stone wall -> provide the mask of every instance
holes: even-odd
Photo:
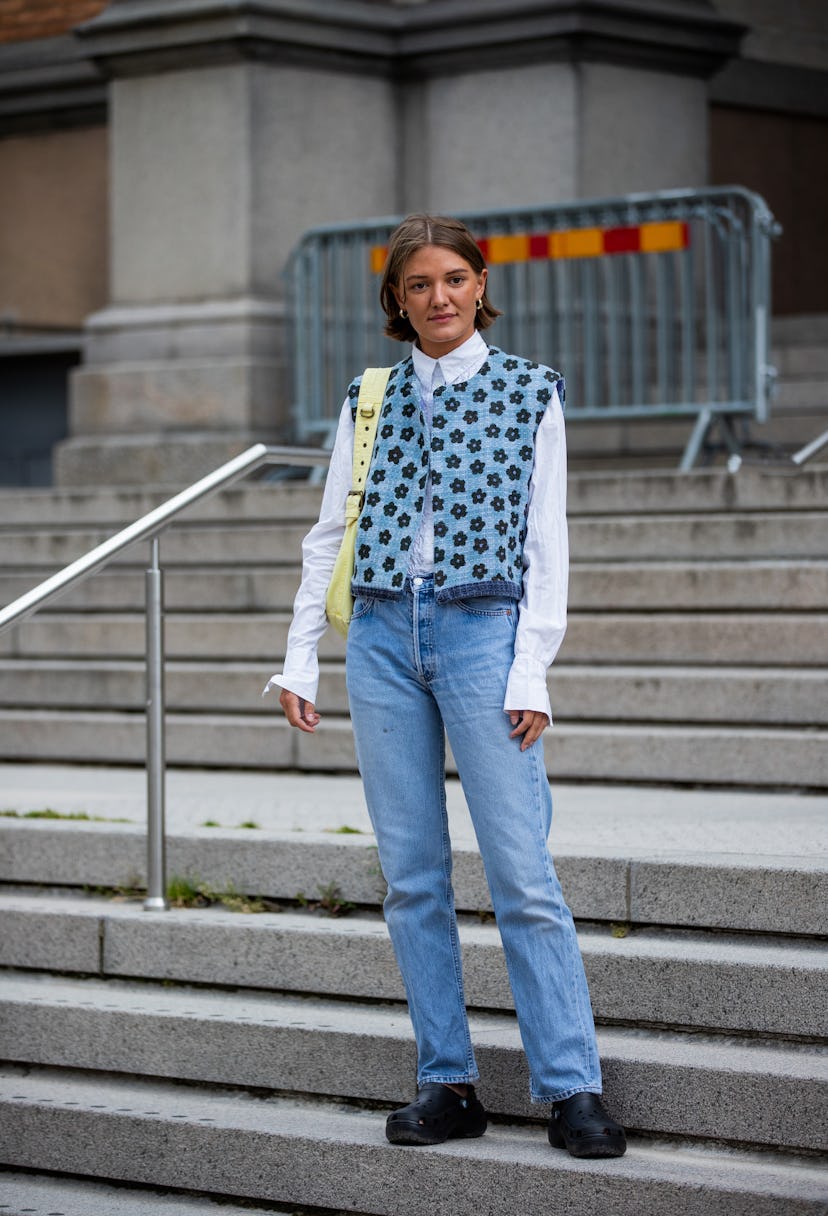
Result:
[[[94,127],[60,132],[39,132],[0,139],[0,315],[30,325],[80,328],[88,315],[103,306],[108,298],[108,148],[106,127]]]

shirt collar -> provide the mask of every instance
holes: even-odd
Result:
[[[467,379],[479,369],[488,354],[488,345],[476,329],[474,334],[461,345],[440,358],[436,360],[427,355],[415,344],[412,350],[414,369],[418,379],[425,390],[430,392],[434,381],[435,368],[439,365],[444,384],[454,384]]]

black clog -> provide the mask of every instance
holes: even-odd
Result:
[[[468,1084],[465,1098],[442,1083],[430,1082],[422,1086],[413,1102],[389,1115],[386,1125],[386,1136],[391,1143],[402,1145],[435,1145],[454,1138],[472,1138],[482,1136],[487,1126],[486,1112],[475,1094],[474,1087]]]
[[[566,1148],[573,1157],[583,1158],[621,1157],[626,1151],[626,1139],[624,1130],[606,1111],[598,1094],[583,1092],[553,1104],[548,1127],[548,1140],[553,1147]]]

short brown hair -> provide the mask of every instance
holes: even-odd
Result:
[[[391,235],[380,290],[380,303],[388,319],[384,331],[386,336],[402,341],[415,342],[417,334],[408,318],[400,316],[400,308],[393,290],[400,287],[405,266],[410,257],[426,246],[432,245],[450,249],[468,262],[478,276],[487,266],[476,240],[465,224],[454,218],[413,213],[404,219]],[[479,330],[487,329],[502,312],[493,306],[484,287],[481,304],[475,315],[475,327]]]

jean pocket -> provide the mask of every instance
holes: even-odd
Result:
[[[354,600],[351,618],[351,622],[357,620],[370,614],[373,608],[375,600],[359,597]]]
[[[475,616],[488,617],[500,616],[509,617],[516,614],[517,604],[515,600],[500,596],[486,595],[464,599],[460,599],[453,601],[460,610],[467,614]]]

